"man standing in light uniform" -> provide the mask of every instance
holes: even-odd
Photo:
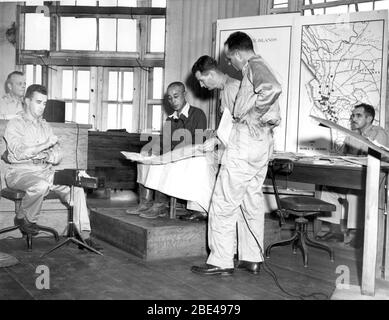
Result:
[[[255,274],[259,272],[261,263],[263,259],[258,243],[263,247],[264,229],[264,208],[262,187],[267,171],[268,162],[273,150],[273,127],[280,123],[278,99],[281,93],[281,86],[267,64],[261,56],[255,54],[251,38],[243,32],[236,32],[231,34],[225,43],[225,55],[228,60],[237,70],[241,70],[243,77],[232,112],[234,122],[226,150],[222,159],[222,165],[216,183],[209,212],[208,235],[209,246],[211,251],[206,264],[202,266],[193,266],[191,270],[196,273],[204,275],[228,275],[234,272],[234,243],[236,236],[236,223],[238,223],[238,251],[239,263],[238,267]],[[204,151],[211,151],[214,147],[214,142],[204,143]]]

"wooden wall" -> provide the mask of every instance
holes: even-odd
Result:
[[[141,141],[141,134],[112,131],[105,132],[89,131],[88,156],[88,173],[93,176],[98,177],[100,185],[106,188],[121,189],[137,189],[136,177],[137,171],[136,163],[126,160],[120,153],[120,151],[139,152],[148,141]]]

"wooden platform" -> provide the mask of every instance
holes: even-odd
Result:
[[[161,259],[205,255],[207,250],[206,241],[207,237],[206,232],[207,227],[205,222],[189,222],[178,219],[161,218],[155,219],[147,219],[134,215],[129,215],[125,213],[126,208],[95,208],[91,207],[91,223],[93,235],[127,252],[147,260]],[[270,219],[265,219],[265,245],[269,243],[280,239],[280,234],[278,222]]]

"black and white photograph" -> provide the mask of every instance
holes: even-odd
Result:
[[[0,300],[67,300],[126,300],[140,319],[187,319],[207,317],[248,319],[261,301],[389,300],[389,117],[388,62],[389,0],[98,0],[18,1],[0,0]]]

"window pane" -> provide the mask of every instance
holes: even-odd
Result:
[[[160,131],[161,129],[161,105],[153,105],[152,108],[152,131]]]
[[[137,7],[137,0],[118,0],[118,6],[129,7]]]
[[[330,7],[326,8],[326,14],[336,14],[347,13],[348,11],[348,6],[346,5],[340,5],[342,6]]]
[[[77,73],[77,99],[82,99],[89,100],[90,82],[90,71],[80,70]]]
[[[61,49],[76,50],[96,50],[96,30],[97,28],[96,23],[96,19],[92,18],[83,18],[65,17],[61,17]]]
[[[34,14],[25,14],[25,50],[50,50],[50,18],[46,17],[42,14],[38,14],[32,13]]]
[[[44,0],[27,0],[26,3],[27,6],[38,5],[40,6],[43,5]]]
[[[116,104],[108,104],[107,113],[107,129],[117,129],[117,121],[118,105]]]
[[[132,105],[126,104],[125,103],[122,107],[122,115],[121,128],[125,128],[127,131],[128,132],[132,132]]]
[[[386,0],[382,1],[376,1],[374,5],[374,9],[377,10],[388,9],[389,11],[389,0]]]
[[[370,2],[365,3],[359,3],[358,6],[358,10],[359,12],[364,11],[369,11],[373,10],[373,4],[372,2]]]
[[[76,5],[81,6],[96,6],[97,4],[96,0],[76,0]]]
[[[36,65],[36,76],[35,83],[40,84],[42,84],[42,69],[41,65]]]
[[[134,90],[133,81],[133,72],[124,72],[123,77],[123,101],[132,101],[133,99],[133,88]]]
[[[101,18],[100,20],[99,18],[99,33],[100,31],[99,40],[99,50],[102,51],[116,51],[116,19],[105,19]]]
[[[65,107],[65,121],[72,121],[72,102],[66,102]]]
[[[150,47],[150,52],[163,52],[165,47],[165,19],[151,19],[151,26]]]
[[[108,87],[109,85],[108,94],[108,100],[113,101],[117,101],[118,97],[117,95],[118,85],[118,72],[110,71],[109,74]]]
[[[152,0],[152,7],[166,7],[166,0]]]
[[[153,71],[153,94],[152,98],[155,99],[162,99],[163,95],[163,89],[163,68],[154,68]]]
[[[355,4],[350,4],[349,7],[349,12],[351,13],[352,12],[356,12],[356,8]]]
[[[286,0],[274,0],[273,4],[273,8],[284,8],[282,7],[287,8],[288,6],[288,1]]]
[[[73,85],[73,71],[71,70],[63,70],[62,75],[62,98],[65,99],[72,99]]]
[[[88,124],[89,122],[89,103],[77,103],[76,108],[76,122],[82,124]]]
[[[26,81],[26,88],[32,84],[34,84],[34,76],[33,78],[34,66],[32,65],[26,65],[25,73]]]
[[[103,7],[106,6],[113,6],[113,7],[117,6],[117,0],[99,0],[99,6]]]
[[[135,52],[137,47],[136,45],[137,41],[137,39],[136,20],[128,19],[118,19],[118,42],[117,47],[118,45],[117,51],[120,51]]]
[[[319,8],[321,9],[314,9],[314,14],[317,15],[323,15],[324,13],[324,8]]]
[[[70,5],[74,6],[75,4],[75,0],[61,0],[60,3],[60,5]]]

